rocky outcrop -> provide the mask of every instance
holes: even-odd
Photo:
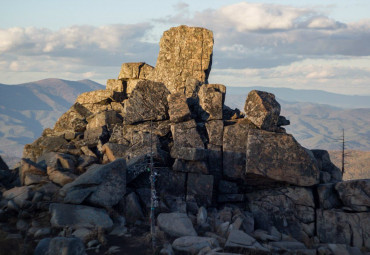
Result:
[[[130,124],[153,120],[153,121],[157,121],[164,120],[168,119],[168,104],[167,97],[169,93],[166,87],[161,83],[154,82],[150,81],[142,81],[137,84],[130,97],[125,104],[123,112],[125,124]]]
[[[275,133],[259,130],[249,130],[246,146],[246,166],[245,173],[257,176],[266,177],[275,181],[281,181],[300,186],[311,186],[319,183],[319,170],[315,161],[310,156],[304,148],[300,146],[298,142],[291,135],[283,133]]]
[[[249,93],[247,98],[245,104],[244,110],[246,114],[246,118],[247,118],[258,127],[265,130],[274,130],[278,123],[280,112],[280,104],[275,100],[275,96],[273,94],[262,91],[253,90]]]
[[[208,77],[211,70],[213,45],[213,33],[209,30],[202,28],[182,26],[165,31],[160,41],[160,50],[154,71],[148,78],[153,80],[164,83],[168,90],[172,93],[177,91],[185,93],[189,96],[196,92],[200,83],[207,83]]]
[[[280,106],[272,93],[253,90],[246,99],[245,113],[224,105],[226,86],[219,84],[208,84],[207,79],[211,68],[213,39],[210,30],[181,26],[166,31],[161,40],[156,68],[142,62],[123,64],[117,79],[108,79],[106,89],[81,94],[71,108],[59,118],[53,129],[46,129],[40,138],[25,147],[24,157],[16,170],[0,170],[1,191],[0,220],[9,231],[8,236],[15,229],[28,240],[41,240],[37,252],[54,252],[57,246],[78,253],[85,245],[87,252],[110,254],[124,250],[128,253],[148,253],[150,245],[145,241],[150,239],[148,216],[154,214],[152,221],[160,254],[221,254],[227,252],[262,254],[331,254],[340,251],[356,254],[370,251],[368,222],[370,210],[369,179],[343,182],[340,170],[332,164],[326,151],[304,149],[282,126],[290,124],[280,113]],[[116,237],[122,238],[121,247],[109,246]]]
[[[117,159],[117,160],[105,165],[94,165],[88,168],[86,172],[78,177],[74,181],[63,186],[61,193],[64,197],[64,201],[67,203],[80,204],[85,201],[95,206],[110,207],[116,205],[126,192],[126,164],[124,159]]]

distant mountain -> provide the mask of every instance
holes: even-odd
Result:
[[[315,94],[316,91],[296,90],[281,88],[274,88],[252,87],[239,88],[233,87],[227,87],[227,92],[225,104],[233,108],[238,108],[243,110],[246,97],[250,90],[257,89],[267,91],[275,94],[278,101],[281,105],[282,110],[281,114],[287,117],[290,121],[291,125],[286,127],[287,131],[292,134],[304,146],[311,149],[319,148],[330,150],[336,150],[340,149],[340,145],[338,141],[342,134],[342,129],[345,129],[345,135],[346,145],[348,149],[361,150],[370,150],[370,97],[366,96],[349,96],[330,93],[319,91]],[[355,106],[366,106],[369,108],[349,109],[345,109],[334,106],[340,105],[344,106],[359,99]],[[344,102],[333,102],[333,98],[342,98]],[[308,95],[312,95],[311,100],[317,103],[307,102],[302,102],[309,99]],[[328,99],[324,101],[323,95],[328,95]],[[362,100],[368,98],[366,103]]]
[[[370,95],[363,96],[353,95],[345,95],[333,93],[317,90],[299,90],[287,88],[281,88],[259,87],[235,87],[227,86],[227,95],[240,96],[245,100],[245,98],[249,91],[254,90],[258,90],[267,91],[274,94],[278,99],[291,102],[307,102],[319,104],[325,104],[342,108],[370,108]]]
[[[70,81],[58,79],[46,79],[38,81],[16,85],[10,85],[0,84],[0,153],[7,160],[11,159],[14,163],[22,154],[24,144],[30,143],[40,136],[44,128],[53,126],[56,121],[74,102],[77,96],[83,92],[105,88],[101,85],[90,80]]]

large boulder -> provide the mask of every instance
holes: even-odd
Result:
[[[195,230],[191,221],[187,215],[183,213],[178,213],[174,212],[176,213],[162,213],[158,215],[157,220],[158,225],[160,229],[172,236],[176,237],[189,236],[197,236],[197,234]]]
[[[4,192],[2,195],[3,198],[8,200],[12,200],[16,203],[15,204],[21,208],[27,206],[32,198],[33,194],[33,192],[31,188],[27,186],[23,186],[19,187],[15,187]]]
[[[35,162],[41,155],[47,152],[50,152],[62,150],[69,143],[61,136],[42,136],[34,141],[34,142],[30,144],[26,144],[23,151],[23,158],[27,158]]]
[[[46,169],[44,168],[40,165],[28,159],[22,159],[21,162],[21,166],[19,171],[20,181],[22,185],[28,185],[31,183],[26,183],[26,179],[31,178],[37,176],[46,176]]]
[[[164,85],[163,83],[150,81],[140,81],[136,86],[132,93],[130,97],[125,103],[123,111],[124,121],[125,124],[132,124],[147,121],[153,120],[154,121],[165,120],[169,118],[168,113],[168,104],[167,97],[170,93]]]
[[[95,206],[112,207],[118,203],[126,192],[126,161],[123,159],[118,159],[106,165],[93,165],[88,168],[88,170],[73,181],[67,184],[61,189],[61,193],[64,197],[64,201],[68,203],[79,204],[85,201]]]
[[[39,241],[39,242],[34,252],[34,255],[47,255],[51,254],[56,255],[84,255],[86,254],[84,245],[80,238],[73,237],[56,237],[52,238],[45,238]]]
[[[365,179],[363,180],[354,180],[342,182],[335,183],[335,189],[338,193],[340,198],[344,205],[350,208],[355,211],[368,211],[370,208],[370,179]]]
[[[233,250],[242,251],[247,252],[243,254],[267,254],[268,250],[265,248],[252,237],[240,230],[234,230],[231,230],[226,242],[225,247],[226,250]]]
[[[325,150],[314,149],[316,150],[311,150],[313,154],[317,161],[319,169],[324,172],[328,173],[330,177],[330,182],[337,182],[342,180],[342,174],[340,169],[331,162],[329,152]]]
[[[292,184],[300,186],[311,186],[317,184],[319,181],[319,171],[316,162],[298,142],[291,135],[283,133],[276,133],[259,130],[249,130],[246,146],[246,167],[245,171],[247,180],[250,176],[248,175],[266,178],[276,181],[286,182]]]
[[[257,126],[262,129],[267,130],[274,130],[277,126],[280,113],[280,104],[275,100],[275,96],[272,94],[264,91],[252,90],[248,95],[245,104],[244,110],[247,118]]]
[[[316,223],[317,235],[321,243],[328,243],[345,244],[356,247],[360,248],[365,247],[366,249],[370,249],[370,212],[356,213],[347,213],[342,211],[336,210],[324,210],[318,209],[316,213]]]
[[[213,33],[209,30],[203,28],[183,26],[181,26],[172,28],[164,32],[160,42],[160,50],[154,71],[150,76],[149,79],[156,81],[163,82],[171,93],[178,91],[185,92],[187,80],[192,79],[198,80],[202,83],[207,83],[209,73],[211,69],[213,46]]]
[[[76,132],[83,132],[86,128],[87,123],[86,118],[92,114],[89,110],[79,103],[75,103],[73,106],[58,119],[54,126],[54,131],[59,132],[63,132],[69,130]]]
[[[62,228],[67,226],[73,229],[83,228],[87,228],[91,229],[98,228],[108,229],[113,226],[113,222],[109,216],[105,209],[97,208],[88,206],[67,204],[54,203],[50,205],[49,209],[51,216],[50,222],[52,226],[58,228]]]
[[[269,230],[274,226],[282,233],[293,236],[295,238],[301,241],[306,241],[315,234],[315,206],[313,193],[309,188],[293,187],[288,187],[284,188],[275,188],[260,190],[246,194],[247,198],[247,204],[254,216],[255,222],[255,227],[259,229]]]

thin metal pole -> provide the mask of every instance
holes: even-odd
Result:
[[[151,202],[150,221],[151,229],[152,247],[154,252],[156,247],[155,230],[155,202],[156,198],[155,181],[155,176],[154,169],[153,164],[154,166],[153,158],[152,129],[152,119],[150,122],[150,172],[151,192]]]
[[[344,133],[344,129],[342,129],[342,170],[341,168],[342,172],[342,175],[344,175],[345,167],[344,169],[345,161],[345,144]]]

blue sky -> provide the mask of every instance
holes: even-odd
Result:
[[[288,0],[272,1],[166,1],[66,0],[52,0],[6,1],[0,0],[1,5],[0,14],[0,83],[13,84],[53,77],[72,80],[88,78],[104,84],[107,79],[117,77],[122,62],[144,61],[155,66],[160,36],[165,29],[182,24],[207,27],[213,31],[215,39],[213,63],[210,82],[234,86],[254,86],[287,87],[301,89],[317,89],[346,94],[370,94],[370,0],[328,0],[294,1]]]

